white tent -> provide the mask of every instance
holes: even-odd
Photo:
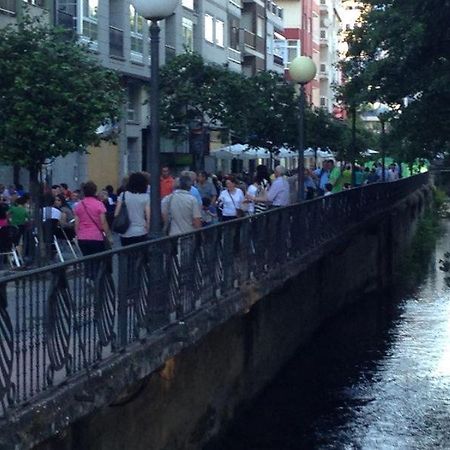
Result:
[[[290,159],[298,157],[298,152],[292,150],[285,147],[281,147],[280,149],[279,147],[278,153],[274,153],[274,158],[278,159],[285,158]]]
[[[365,151],[360,153],[361,155],[362,156],[369,157],[380,153],[376,150],[368,149]]]
[[[250,147],[246,144],[234,144],[219,149],[211,152],[211,156],[212,156],[218,159],[230,160],[235,158],[242,160],[267,159],[271,158],[268,150],[261,147],[254,148]]]

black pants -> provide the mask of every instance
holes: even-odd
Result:
[[[90,240],[78,240],[78,244],[83,255],[86,256],[101,252],[106,250],[105,246],[104,241]],[[92,280],[95,279],[99,261],[97,260],[91,260],[86,263],[86,276]]]
[[[148,239],[148,235],[146,233],[145,235],[130,237],[120,237],[121,245],[123,246],[127,246],[138,243],[146,241]]]
[[[222,216],[222,217],[221,221],[223,222],[233,220],[237,218],[237,216]]]

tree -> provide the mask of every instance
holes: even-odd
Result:
[[[396,146],[407,146],[414,157],[431,156],[449,146],[450,126],[450,30],[450,0],[395,0],[389,1],[365,0],[366,7],[360,27],[355,27],[348,37],[349,48],[346,73],[348,78],[347,97],[365,101],[381,101],[391,106],[397,112],[390,123],[392,138],[396,138]]]
[[[229,71],[222,66],[206,64],[200,55],[188,53],[176,57],[161,69],[161,116],[163,133],[170,138],[179,137],[184,132],[184,139],[193,121],[200,120],[205,127],[215,126],[225,128],[233,142],[246,143],[254,147],[264,147],[275,152],[284,145],[297,149],[298,139],[299,102],[293,83],[288,82],[282,75],[273,72],[260,72],[253,77],[247,77],[242,74]],[[347,122],[334,119],[326,110],[307,107],[305,112],[306,116],[306,144],[313,147],[329,147],[345,156],[350,143],[350,132]],[[358,142],[367,140],[358,134]]]
[[[101,66],[84,46],[68,38],[66,30],[54,29],[44,24],[37,18],[32,19],[27,17],[14,27],[10,26],[0,30],[0,160],[5,163],[18,164],[29,170],[32,197],[35,202],[39,202],[38,174],[46,159],[66,155],[72,152],[86,152],[86,145],[98,143],[99,139],[95,131],[104,121],[117,119],[122,103],[121,87],[117,75]],[[35,206],[36,220],[38,216],[38,208]]]

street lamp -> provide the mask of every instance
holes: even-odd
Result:
[[[147,169],[151,174],[151,191],[150,195],[151,205],[150,236],[154,238],[161,236],[162,225],[161,208],[160,183],[160,140],[159,107],[159,55],[160,29],[158,24],[158,20],[162,20],[172,15],[178,4],[178,0],[134,0],[134,5],[137,12],[147,20],[151,21],[150,27],[151,53],[151,64],[150,105],[150,139],[147,139]]]
[[[298,175],[299,197],[300,202],[304,201],[304,121],[305,99],[305,85],[311,81],[315,77],[317,70],[316,65],[310,57],[304,56],[298,56],[290,63],[289,74],[292,80],[300,84],[299,109],[299,148],[298,150],[299,154]]]

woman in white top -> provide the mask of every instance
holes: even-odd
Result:
[[[244,195],[241,189],[236,187],[236,180],[234,176],[229,176],[226,181],[226,189],[221,192],[218,201],[219,205],[222,205],[222,221],[226,221],[235,219],[243,214],[240,214],[241,210],[241,205],[244,199]]]
[[[118,199],[114,215],[117,216],[121,209],[124,199],[127,208],[130,225],[126,232],[120,234],[120,238],[122,246],[130,245],[147,240],[150,220],[150,202],[147,190],[148,181],[146,175],[140,172],[130,174],[127,186],[126,191],[121,194]]]

